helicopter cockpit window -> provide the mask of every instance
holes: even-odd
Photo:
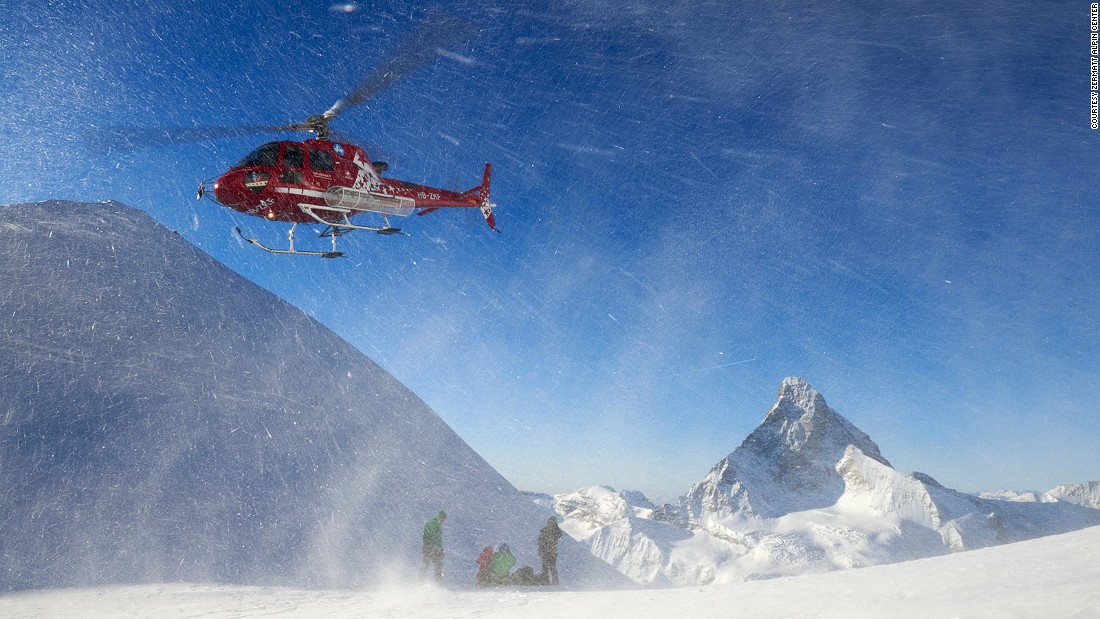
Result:
[[[305,155],[303,150],[298,144],[286,144],[285,150],[283,156],[283,167],[293,169],[301,169],[304,165]]]
[[[275,167],[277,163],[280,146],[278,143],[270,143],[259,147],[247,155],[236,167],[249,167],[254,166]]]
[[[309,160],[310,166],[313,170],[324,171],[334,171],[334,161],[332,155],[325,151],[311,148],[309,151]]]

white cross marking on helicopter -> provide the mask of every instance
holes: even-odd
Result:
[[[361,159],[358,152],[354,152],[353,162],[359,170],[352,187],[358,189],[368,189],[377,190],[380,186],[380,180],[374,169],[366,162]]]
[[[263,211],[273,206],[274,204],[274,198],[265,198],[258,203],[256,207],[253,208],[246,211],[249,214],[254,215]]]

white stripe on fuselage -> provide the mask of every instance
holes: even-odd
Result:
[[[294,187],[275,187],[273,192],[280,193],[284,193],[294,195],[299,195],[316,198],[324,198],[325,192],[321,191],[311,190]]]

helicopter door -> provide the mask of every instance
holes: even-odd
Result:
[[[295,143],[285,143],[282,160],[282,170],[280,173],[279,179],[282,183],[294,185],[302,184],[303,180],[303,175],[301,171],[304,165],[305,159],[305,153],[301,146]]]

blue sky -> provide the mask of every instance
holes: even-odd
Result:
[[[412,388],[494,466],[521,488],[559,492],[601,482],[671,500],[700,478],[759,424],[784,376],[804,376],[837,409],[878,442],[884,455],[903,471],[920,470],[959,490],[1039,488],[1100,478],[1100,323],[1100,134],[1089,129],[1088,2],[1010,3],[790,3],[666,2],[454,3],[446,11],[480,24],[480,32],[455,52],[468,61],[443,59],[338,119],[336,128],[383,152],[397,178],[454,188],[476,185],[484,161],[492,161],[500,235],[490,232],[475,212],[445,212],[402,222],[409,237],[346,236],[347,260],[327,261],[268,256],[238,242],[235,225],[273,244],[284,240],[285,228],[193,200],[196,183],[218,174],[268,137],[242,138],[105,154],[87,151],[81,137],[86,126],[161,127],[282,124],[328,109],[395,47],[427,5],[363,2],[354,13],[332,11],[329,3],[159,3],[15,2],[0,29],[4,76],[0,200],[14,202],[59,198],[119,200],[144,210],[237,271],[319,318]]]

